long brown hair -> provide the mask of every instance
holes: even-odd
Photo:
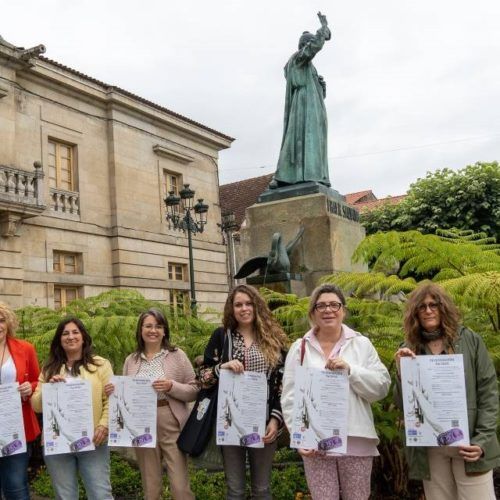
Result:
[[[427,296],[431,296],[433,300],[437,303],[440,314],[440,328],[447,343],[451,347],[456,338],[460,319],[460,314],[458,309],[450,297],[442,287],[434,283],[428,283],[420,286],[413,291],[410,295],[406,307],[404,315],[404,324],[405,338],[408,345],[415,349],[419,346],[423,346],[425,342],[421,334],[422,328],[418,316],[418,308],[424,301]]]
[[[96,369],[91,369],[91,365],[95,367],[100,366],[100,362],[96,360],[93,352],[92,339],[81,320],[75,317],[67,317],[60,322],[57,327],[50,346],[49,355],[47,360],[43,367],[42,372],[45,380],[49,381],[52,376],[59,374],[62,366],[66,364],[67,360],[66,353],[61,344],[61,338],[66,325],[72,322],[77,326],[82,336],[83,343],[82,346],[82,357],[72,365],[70,372],[73,376],[77,376],[81,367],[90,372],[94,372]]]
[[[232,289],[228,296],[224,307],[223,322],[224,329],[232,331],[236,330],[238,326],[234,313],[233,303],[236,293],[244,293],[249,297],[253,305],[254,311],[254,327],[256,334],[256,340],[263,354],[266,361],[270,367],[275,367],[279,361],[281,356],[281,351],[286,347],[288,339],[286,335],[279,324],[273,316],[267,304],[258,292],[254,288],[247,285],[238,285]]]

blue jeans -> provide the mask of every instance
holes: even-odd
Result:
[[[111,489],[110,478],[109,450],[106,444],[96,447],[96,450],[91,451],[44,456],[44,459],[50,475],[55,494],[56,500],[73,500],[78,499],[78,490],[77,473],[79,472],[83,481],[88,500],[113,500]]]
[[[2,498],[2,492],[5,500],[29,500],[28,476],[27,472],[29,457],[28,452],[23,453],[0,458],[0,498]]]

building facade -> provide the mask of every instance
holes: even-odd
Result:
[[[177,193],[187,183],[210,207],[205,231],[193,238],[196,289],[199,306],[221,309],[227,293],[226,251],[219,228],[218,154],[231,145],[232,138],[117,87],[108,85],[42,56],[44,46],[26,50],[13,46],[0,37],[0,299],[15,307],[31,304],[58,308],[75,298],[91,296],[115,288],[135,289],[148,298],[181,306],[188,300],[189,284],[187,237],[166,224],[164,198],[169,190]]]

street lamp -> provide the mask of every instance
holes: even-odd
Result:
[[[235,213],[230,211],[222,213],[220,227],[225,236],[225,238],[228,248],[228,283],[231,290],[234,286],[234,276],[236,273],[236,258],[234,246],[234,233],[239,227],[235,220]]]
[[[194,273],[192,238],[192,234],[202,233],[207,222],[208,205],[203,203],[203,199],[199,198],[197,203],[193,205],[195,191],[189,188],[189,184],[184,184],[184,188],[179,193],[177,197],[172,189],[164,201],[167,209],[166,218],[169,229],[181,230],[188,235],[189,264],[190,276],[191,308],[192,312],[196,313],[196,303]],[[191,213],[194,212],[194,217]]]

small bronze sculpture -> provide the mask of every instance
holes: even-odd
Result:
[[[282,240],[281,233],[277,232],[273,234],[271,246],[271,250],[268,256],[261,256],[252,258],[244,262],[234,277],[236,279],[240,279],[245,278],[258,270],[261,275],[271,275],[290,272],[290,262],[289,257],[304,232],[304,228],[302,226],[295,237],[285,246]]]
[[[299,50],[292,55],[284,69],[287,82],[284,121],[284,130],[277,170],[268,188],[273,189],[281,186],[306,182],[314,181],[330,187],[327,151],[327,116],[324,101],[326,93],[326,84],[323,78],[319,76],[312,62],[313,58],[322,48],[326,40],[330,40],[331,33],[325,16],[318,12],[321,28],[314,34],[305,31],[299,39]]]

